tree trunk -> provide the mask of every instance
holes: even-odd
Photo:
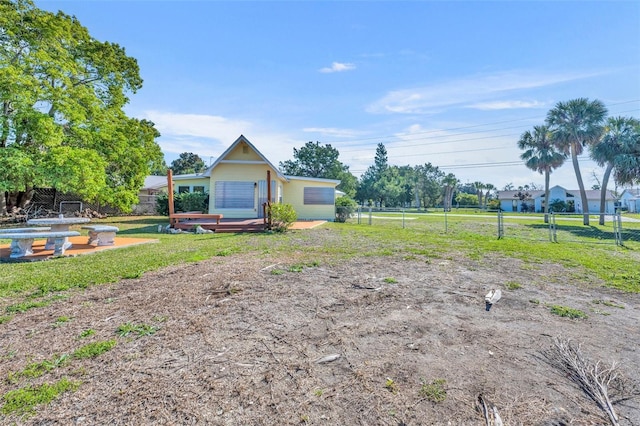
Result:
[[[604,226],[605,222],[605,218],[604,214],[606,207],[606,198],[607,186],[610,175],[613,168],[613,164],[609,163],[606,168],[605,171],[602,182],[600,202],[600,211],[599,224]]]
[[[579,188],[582,206],[583,220],[583,225],[588,226],[589,224],[589,209],[588,202],[584,185],[583,180],[581,175],[578,161],[575,144],[579,143],[581,142],[574,142],[571,146],[571,153],[572,161],[578,184]]]
[[[27,187],[25,192],[22,193],[19,201],[18,206],[19,208],[24,209],[31,201],[35,193],[35,190],[31,187]]]
[[[7,212],[6,193],[3,191],[1,192],[0,193],[0,216],[4,216],[8,213]]]
[[[544,223],[549,223],[549,214],[548,216],[549,208],[550,182],[550,173],[548,169],[546,169],[545,172],[545,202],[543,210],[544,214]]]

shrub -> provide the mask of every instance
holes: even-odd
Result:
[[[208,210],[209,200],[209,194],[200,192],[185,193],[174,193],[174,211],[198,211],[202,212]],[[168,194],[163,192],[156,196],[156,212],[160,215],[165,216],[169,216],[168,199]]]
[[[192,192],[186,193],[179,194],[181,205],[181,211],[189,211],[191,212],[196,211],[203,212],[208,210],[208,204],[209,196],[207,193],[199,192]]]
[[[272,230],[278,232],[285,232],[297,219],[297,214],[291,204],[271,204],[270,208],[271,218]]]
[[[558,212],[566,212],[567,210],[567,205],[564,201],[557,199],[553,199],[549,205],[549,211]]]
[[[159,193],[156,197],[156,212],[160,215],[164,216],[168,216],[169,214],[168,203],[168,194],[163,192]],[[174,196],[174,205],[178,204],[177,203]]]
[[[355,212],[357,205],[355,201],[350,198],[346,196],[342,196],[337,198],[335,202],[336,210],[336,214],[335,221],[338,222],[343,223]]]
[[[499,210],[501,206],[500,201],[501,200],[495,199],[490,199],[487,203],[487,208],[490,210]]]

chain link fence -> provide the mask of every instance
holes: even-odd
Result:
[[[506,213],[502,211],[461,208],[448,211],[442,208],[426,209],[379,208],[369,207],[348,208],[336,207],[336,217],[345,222],[366,226],[406,228],[428,232],[442,232],[450,234],[463,233],[471,233],[499,239],[510,238],[535,241],[545,241],[557,243],[574,242],[589,244],[608,244],[622,246],[627,242],[640,242],[640,219],[624,217],[619,213],[589,214],[589,225],[583,225],[583,214],[551,213],[547,215],[539,214]],[[601,217],[605,224],[599,225]]]
[[[51,188],[37,188],[28,207],[28,215],[33,217],[45,215],[49,212],[61,213],[66,215],[71,214],[89,209],[101,213],[99,214],[116,215],[121,213],[119,209],[106,205],[102,205],[95,203],[88,203],[82,200],[80,196],[69,193],[63,193]]]

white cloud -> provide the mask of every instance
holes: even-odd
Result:
[[[304,132],[311,133],[317,133],[326,136],[346,138],[349,138],[361,136],[364,132],[354,130],[350,129],[328,128],[321,128],[311,127],[302,129]]]
[[[469,108],[483,110],[494,110],[517,109],[523,109],[544,108],[548,107],[551,103],[536,101],[526,101],[512,100],[510,101],[502,101],[482,102],[470,105],[466,108]]]
[[[216,139],[222,141],[231,139],[232,143],[241,133],[251,131],[252,124],[247,121],[230,119],[218,116],[199,114],[187,114],[156,111],[151,110],[144,113],[145,117],[155,123],[156,127],[163,136],[177,135],[196,138],[200,137]]]
[[[440,109],[454,105],[465,106],[481,104],[490,101],[497,96],[503,96],[507,93],[535,89],[584,78],[592,77],[597,74],[575,73],[537,74],[526,71],[514,71],[471,76],[420,87],[391,91],[384,96],[367,107],[367,112],[374,113],[401,113],[408,114],[433,112]]]
[[[331,67],[325,67],[320,69],[319,72],[323,73],[327,73],[342,72],[356,69],[356,68],[355,64],[349,63],[347,63],[333,62]]]
[[[208,164],[222,154],[242,133],[277,167],[279,161],[283,161],[292,157],[293,148],[301,145],[300,141],[293,138],[289,135],[274,131],[259,124],[244,120],[228,118],[220,116],[197,114],[187,114],[152,110],[144,112],[143,117],[153,121],[161,134],[158,142],[165,156],[165,160],[169,164],[183,152],[192,152],[198,155]]]

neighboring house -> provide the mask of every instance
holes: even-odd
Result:
[[[542,190],[534,191],[498,191],[498,198],[502,210],[516,212],[529,211],[542,212],[545,204],[545,192]],[[576,213],[581,213],[583,209],[579,190],[568,190],[560,186],[555,186],[550,189],[550,202],[561,201],[573,205]],[[600,213],[600,204],[601,190],[586,190],[589,213]],[[605,213],[614,213],[616,199],[610,191],[607,191],[605,202]],[[524,194],[529,193],[528,199],[521,200],[518,194]]]
[[[640,212],[640,188],[632,188],[630,189],[625,189],[622,193],[620,199],[621,207],[626,208],[628,212],[632,213],[636,213]]]
[[[201,174],[173,175],[175,192],[193,192],[200,191],[209,193],[209,214],[221,214],[226,218],[260,218],[264,216],[263,205],[268,199],[267,177],[269,171],[272,202],[291,204],[296,211],[298,219],[307,220],[321,219],[328,220],[335,220],[335,189],[340,180],[291,176],[284,175],[247,139],[242,134],[226,151]],[[164,177],[164,183],[152,189],[167,191],[167,177]]]

